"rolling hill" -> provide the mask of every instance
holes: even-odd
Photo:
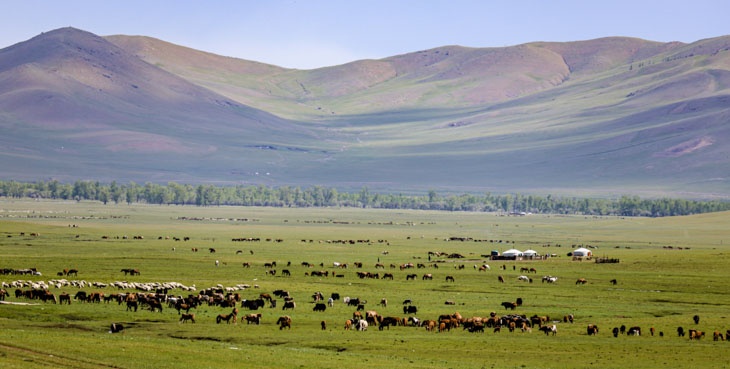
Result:
[[[626,193],[706,198],[730,196],[730,123],[730,37],[721,37],[684,44],[615,37],[564,43],[538,42],[501,48],[473,48],[447,46],[376,60],[365,60],[313,70],[295,70],[203,52],[148,37],[115,35],[103,38],[71,28],[52,31],[0,51],[0,124],[9,134],[0,139],[1,170],[6,179],[82,179],[307,185],[322,184],[351,190],[366,185],[381,191],[492,191],[603,195]]]

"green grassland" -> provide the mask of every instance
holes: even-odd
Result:
[[[290,291],[298,305],[294,311],[264,308],[262,325],[215,325],[215,317],[231,310],[207,305],[194,310],[197,324],[179,324],[177,311],[165,305],[162,313],[147,311],[129,312],[116,303],[57,305],[0,305],[0,368],[60,367],[175,368],[280,367],[445,367],[450,368],[725,367],[730,353],[730,342],[712,342],[712,332],[729,330],[730,295],[728,250],[730,213],[652,219],[612,217],[548,216],[507,217],[498,214],[327,208],[305,209],[128,205],[4,199],[0,203],[0,268],[38,268],[43,276],[0,276],[0,280],[49,280],[66,267],[79,269],[78,279],[89,281],[177,282],[200,289],[221,285],[251,284],[260,286],[239,292],[246,299],[281,288]],[[574,313],[575,324],[559,322],[557,336],[546,336],[540,332],[470,333],[459,328],[443,333],[427,332],[424,328],[396,327],[381,331],[372,326],[366,332],[344,331],[343,326],[354,310],[339,301],[325,312],[312,312],[311,295],[317,291],[367,299],[366,309],[388,316],[403,316],[401,300],[412,299],[421,319],[437,319],[440,314],[458,312],[465,317],[508,314],[499,304],[522,297],[524,304],[515,313],[549,315],[555,320]],[[513,247],[557,255],[545,261],[488,262],[492,270],[479,273],[473,266],[485,263],[480,255]],[[574,245],[592,245],[595,255],[620,258],[619,264],[596,264],[591,261],[574,261],[566,255]],[[427,251],[462,253],[466,259],[437,258],[439,269],[390,269],[389,264],[428,263]],[[394,280],[358,279],[352,262],[363,262],[362,271],[394,273]],[[609,331],[621,325],[642,327],[644,336],[614,338]],[[677,326],[709,332],[705,338],[696,342],[676,335]],[[517,282],[520,267],[536,267],[535,283]],[[292,316],[293,329],[280,331],[274,321],[283,314]],[[344,278],[304,276],[315,269],[345,274]],[[500,243],[445,241],[449,236],[504,241]],[[107,334],[110,322],[121,322],[128,328],[120,334]],[[325,241],[369,239],[373,244],[343,245]],[[264,262],[278,261],[277,276],[267,276]],[[597,324],[601,330],[596,337],[586,335],[586,324]],[[231,242],[233,237],[261,237],[262,242]],[[556,284],[539,283],[543,274],[560,278]],[[141,276],[123,276],[122,268],[140,269]],[[191,241],[158,240],[158,236],[191,237]],[[350,263],[350,269],[333,269],[332,262]],[[116,293],[116,289],[87,287],[83,290]],[[417,281],[405,281],[405,274],[418,273]],[[433,273],[433,281],[420,280],[423,273]],[[9,302],[31,302],[15,298],[11,287]],[[50,289],[75,294],[77,288]],[[328,330],[320,331],[320,320],[327,320]],[[388,307],[377,306],[381,298],[388,298]],[[577,278],[587,278],[587,285],[575,285]],[[325,265],[304,268],[302,261]],[[691,321],[696,313],[702,318],[698,326]],[[386,266],[385,271],[374,268],[378,260]],[[657,337],[648,335],[649,327],[656,327]],[[445,275],[454,275],[455,283],[445,282]],[[289,268],[291,277],[282,277],[280,271]],[[283,242],[266,242],[266,238],[282,238]],[[505,284],[498,283],[497,275],[504,275]],[[447,299],[456,302],[456,306],[443,305]],[[134,235],[144,235],[144,240],[131,240]],[[242,268],[242,262],[251,262],[252,268]],[[179,220],[191,216],[204,220]]]

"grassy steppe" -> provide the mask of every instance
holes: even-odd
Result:
[[[298,209],[124,205],[66,202],[1,200],[0,205],[0,268],[38,268],[44,276],[0,276],[5,283],[17,279],[50,280],[63,268],[78,268],[80,280],[106,282],[119,281],[154,282],[175,281],[201,289],[217,285],[231,286],[242,283],[261,286],[240,292],[245,299],[281,288],[291,292],[298,304],[295,312],[264,308],[262,325],[215,325],[215,316],[231,309],[203,306],[194,311],[198,324],[179,324],[177,312],[165,306],[163,313],[146,311],[126,312],[123,305],[75,303],[69,305],[0,305],[0,367],[15,368],[46,367],[192,368],[259,367],[356,367],[380,368],[411,367],[487,368],[498,367],[562,368],[573,367],[725,367],[730,353],[730,342],[712,342],[712,332],[730,329],[727,316],[730,298],[728,251],[730,212],[661,219],[566,216],[503,217],[495,214],[355,209]],[[441,314],[457,311],[466,317],[506,313],[499,303],[522,297],[525,303],[514,312],[528,315],[575,316],[575,324],[557,323],[559,334],[491,332],[473,334],[459,329],[444,333],[427,333],[423,328],[395,327],[381,332],[372,326],[367,332],[343,331],[343,325],[355,309],[338,302],[324,313],[312,313],[311,294],[318,291],[368,299],[367,309],[389,316],[404,316],[400,302],[412,298],[422,319],[435,319]],[[378,259],[395,275],[394,281],[357,279],[354,267],[344,270],[345,278],[317,278],[303,275],[311,270],[333,270],[331,262],[364,262],[363,271],[375,272]],[[480,255],[513,247],[558,255],[550,260],[529,262],[489,262],[492,271],[478,273],[472,266],[482,263]],[[439,269],[401,270],[387,267],[391,264],[427,262],[427,251],[459,252],[468,259],[439,263]],[[576,262],[565,256],[574,244],[597,246],[596,255],[621,258],[619,265]],[[620,325],[643,327],[644,337],[612,337],[609,330]],[[699,342],[676,337],[677,326],[707,331],[709,336]],[[516,282],[522,266],[538,268],[536,283]],[[515,242],[511,243],[445,242],[451,235]],[[292,315],[293,329],[280,332],[273,322],[282,315]],[[340,245],[318,240],[369,239],[375,244]],[[119,335],[106,333],[111,322],[121,322],[129,328]],[[221,218],[245,218],[249,221],[210,220],[186,221],[178,217]],[[277,276],[265,275],[264,262],[278,262]],[[597,324],[601,330],[597,337],[586,336],[586,324]],[[261,237],[263,242],[233,243],[232,237]],[[558,276],[558,283],[550,285],[538,282],[542,275]],[[125,277],[121,268],[139,268],[141,276]],[[156,239],[167,235],[192,238],[189,242]],[[113,239],[125,235],[144,235],[144,240]],[[649,326],[666,334],[662,337],[648,335]],[[301,266],[302,261],[325,265],[311,269]],[[408,273],[418,273],[418,281],[405,281]],[[421,281],[423,273],[433,273],[434,281]],[[587,278],[588,285],[575,286],[576,278]],[[120,292],[112,289],[86,288],[85,291]],[[20,236],[20,232],[40,232],[38,237]],[[376,306],[382,297],[389,299],[388,307]],[[320,331],[320,320],[327,320],[328,331]],[[694,314],[702,316],[699,326],[691,322]],[[454,275],[456,283],[445,283],[445,275]],[[291,277],[281,277],[283,267],[292,271]],[[284,239],[282,243],[266,242],[265,238]],[[254,264],[249,270],[241,267],[242,261]],[[9,301],[27,302],[15,298],[11,287]],[[444,300],[455,300],[456,306],[444,306]],[[497,275],[504,275],[506,283],[498,284]],[[74,295],[76,288],[61,288]],[[463,271],[453,268],[465,263]],[[227,263],[216,267],[215,260]],[[608,281],[617,278],[617,287]]]

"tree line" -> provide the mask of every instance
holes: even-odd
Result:
[[[636,196],[623,196],[619,199],[596,199],[514,194],[498,195],[487,193],[483,195],[464,194],[439,196],[434,190],[425,195],[409,195],[371,192],[366,186],[360,192],[340,192],[335,188],[316,186],[305,188],[288,186],[272,187],[263,185],[233,186],[194,185],[171,182],[166,185],[147,183],[143,185],[134,183],[120,184],[114,181],[109,184],[91,181],[77,181],[73,184],[55,181],[26,183],[13,181],[0,181],[0,196],[16,198],[36,198],[78,200],[95,200],[105,203],[134,203],[190,205],[206,206],[217,205],[261,206],[282,207],[347,207],[493,212],[520,212],[562,214],[649,216],[655,217],[685,215],[730,210],[730,201],[701,201],[665,198],[659,199],[642,199]]]

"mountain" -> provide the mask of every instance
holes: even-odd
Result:
[[[0,139],[0,168],[5,178],[38,179],[46,178],[233,183],[265,183],[277,185],[329,185],[351,190],[365,185],[381,191],[482,191],[604,195],[630,193],[701,198],[730,196],[730,89],[730,37],[724,36],[685,44],[677,42],[662,43],[620,36],[575,42],[537,42],[501,48],[474,48],[447,46],[375,60],[362,60],[337,66],[308,70],[290,69],[203,52],[148,37],[116,35],[102,38],[76,29],[60,29],[0,50],[0,124],[8,134]]]
[[[56,177],[69,180],[81,177],[108,180],[120,177],[140,179],[157,177],[173,179],[199,178],[212,167],[230,166],[229,170],[242,170],[237,157],[248,155],[247,151],[253,151],[262,159],[279,160],[278,155],[262,155],[257,146],[278,146],[291,141],[304,146],[316,136],[303,127],[260,110],[248,107],[147,63],[104,39],[90,33],[71,28],[64,28],[40,35],[30,40],[0,50],[0,125],[7,134],[0,137],[0,156],[5,176],[15,178]]]

